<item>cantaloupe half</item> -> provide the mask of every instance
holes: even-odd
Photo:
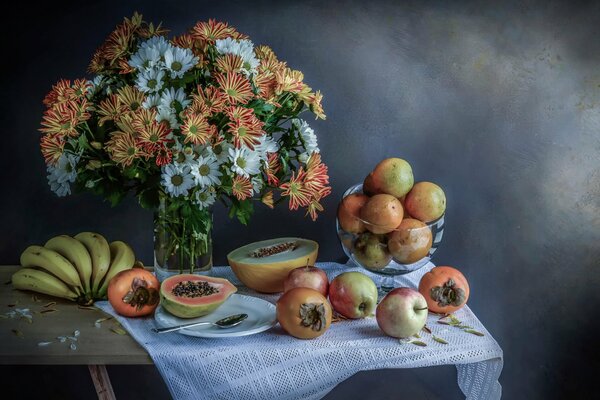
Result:
[[[298,267],[315,264],[318,252],[318,245],[315,241],[292,237],[284,237],[251,243],[233,251],[227,255],[228,262],[238,279],[246,286],[257,291],[265,293],[275,293],[283,291],[283,283],[290,271]]]

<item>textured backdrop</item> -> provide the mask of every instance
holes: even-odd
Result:
[[[600,283],[600,8],[598,4],[547,2],[460,2],[304,1],[300,3],[277,1],[189,1],[171,2],[56,2],[40,6],[20,1],[17,12],[4,14],[1,112],[2,140],[0,162],[0,227],[0,264],[15,264],[25,245],[44,242],[50,235],[92,230],[131,242],[141,260],[152,262],[152,217],[131,199],[115,208],[87,194],[58,199],[48,189],[38,145],[43,96],[57,79],[81,77],[92,53],[122,17],[138,10],[149,20],[162,21],[177,34],[198,20],[215,18],[228,21],[259,44],[269,44],[282,59],[304,72],[307,83],[323,92],[327,120],[313,123],[325,161],[329,166],[334,192],[325,202],[326,211],[315,223],[282,207],[274,212],[260,207],[247,228],[227,218],[223,209],[215,210],[215,262],[224,264],[226,252],[251,240],[294,234],[318,240],[321,245],[320,260],[341,260],[343,256],[334,232],[335,206],[345,187],[359,181],[382,157],[399,156],[411,162],[417,180],[433,180],[445,189],[448,200],[446,234],[434,261],[459,267],[472,283],[470,305],[504,348],[506,359],[501,381],[506,399],[562,397],[592,392],[592,373],[600,367],[599,359],[591,356],[599,347],[594,336]],[[361,374],[332,393],[332,397],[390,398],[407,397],[449,398],[458,396],[451,367],[411,372],[388,371],[377,375]],[[0,373],[24,380],[30,372],[45,373],[56,397],[89,395],[92,385],[81,368],[37,369],[3,367]],[[140,384],[146,396],[159,398],[167,394],[152,368],[114,367],[113,375],[126,374],[131,380],[115,378],[117,394],[129,395]],[[65,389],[58,383],[76,375],[81,383]]]

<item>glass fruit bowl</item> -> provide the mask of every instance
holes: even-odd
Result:
[[[363,193],[363,184],[357,184],[346,190],[339,205],[336,221],[337,233],[344,252],[353,263],[381,276],[380,289],[385,293],[394,287],[393,277],[416,271],[428,263],[440,244],[443,236],[444,226],[444,215],[433,221],[426,223],[409,217],[404,210],[401,201],[389,196],[380,196],[380,204],[375,204],[368,210],[361,210],[369,198]],[[376,220],[378,224],[368,222]],[[370,215],[369,221],[364,216]]]

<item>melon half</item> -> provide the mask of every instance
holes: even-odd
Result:
[[[238,279],[246,286],[257,291],[265,293],[273,293],[282,292],[284,288],[283,284],[290,271],[298,267],[315,264],[318,252],[318,245],[315,241],[292,237],[285,237],[251,243],[235,250],[227,255],[228,262]]]

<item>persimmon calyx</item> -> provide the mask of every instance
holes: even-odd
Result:
[[[461,288],[457,287],[455,281],[450,277],[447,282],[445,282],[443,286],[436,286],[432,287],[430,291],[430,295],[433,300],[437,302],[440,307],[451,306],[459,306],[465,302],[466,298],[466,292]]]
[[[311,327],[312,330],[317,331],[321,331],[326,325],[326,312],[323,303],[305,303],[300,306],[300,313],[301,325],[305,327]]]

